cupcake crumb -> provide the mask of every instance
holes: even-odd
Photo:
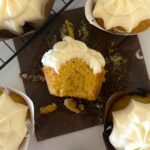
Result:
[[[119,69],[122,64],[126,64],[127,62],[128,61],[124,58],[118,53],[115,54],[111,56],[110,55],[110,59],[113,64],[113,70],[116,71]]]
[[[43,75],[39,74],[36,75],[32,74],[25,73],[21,73],[20,76],[23,80],[28,80],[34,82],[35,82],[39,81],[43,83],[44,81],[45,83],[45,79]]]
[[[45,115],[43,114],[48,114],[53,112],[56,111],[58,106],[54,103],[50,104],[52,105],[48,105],[40,108],[40,114]]]
[[[77,113],[79,113],[85,110],[85,108],[83,104],[81,104],[77,105],[76,100],[75,102],[73,98],[67,98],[66,100],[65,98],[64,105],[65,107],[72,112]]]
[[[82,41],[86,42],[88,35],[89,37],[89,32],[86,22],[84,20],[81,22],[81,26],[79,30],[81,31],[81,33],[79,37],[80,37]]]
[[[62,39],[66,36],[72,36],[70,37],[75,38],[74,31],[74,27],[73,23],[68,20],[65,20],[61,28],[60,27],[60,31],[61,39]]]
[[[84,105],[83,104],[79,104],[78,106],[81,111],[84,111],[85,109]]]

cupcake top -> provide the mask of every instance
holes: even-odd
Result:
[[[0,150],[18,150],[19,147],[26,135],[27,131],[27,123],[26,119],[28,110],[28,107],[24,105],[14,102],[12,98],[6,94],[4,92],[1,96],[0,94]]]
[[[114,147],[117,150],[149,150],[150,148],[150,114],[149,116],[150,110],[150,104],[146,104],[139,102],[136,101],[132,99],[126,108],[122,110],[118,111],[112,112],[113,120],[113,129],[109,139],[111,143]]]
[[[54,45],[53,49],[52,49],[45,53],[42,59],[42,62],[44,66],[48,67],[52,67],[55,71],[55,72],[59,73],[59,68],[60,70],[61,65],[65,64],[66,62],[72,59],[77,59],[75,58],[81,59],[87,63],[93,71],[94,74],[100,73],[105,65],[105,61],[103,56],[98,52],[94,50],[89,48],[82,42],[74,39],[70,37],[66,37],[62,40],[64,41],[59,42]]]
[[[145,20],[149,20],[150,18],[150,1],[148,0],[96,0],[96,3],[93,11],[93,15],[95,18],[99,18],[103,19],[104,23],[104,26],[107,30],[111,29],[115,27],[121,27],[125,29],[126,31],[130,33],[133,29],[139,25],[139,23]]]
[[[16,34],[21,34],[23,31],[22,27],[25,23],[26,22],[30,22],[39,21],[43,19],[44,19],[45,15],[45,7],[49,0],[2,0],[0,3],[0,30],[8,30]]]

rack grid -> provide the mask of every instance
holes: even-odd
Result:
[[[48,26],[65,10],[74,0],[55,0],[55,2],[52,9],[50,14],[52,14],[47,20],[43,26],[35,31],[33,35],[26,41],[23,37],[20,38],[23,42],[24,43],[22,47],[21,45],[21,48],[16,52],[15,48],[11,39],[10,40],[2,41],[0,43],[0,70],[2,69],[10,62],[20,53],[25,49],[25,47],[29,45],[32,41],[33,40]]]

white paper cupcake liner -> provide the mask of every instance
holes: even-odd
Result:
[[[24,93],[12,88],[3,86],[0,86],[0,90],[3,91],[7,92],[11,91],[17,94],[23,98],[28,106],[30,111],[30,116],[32,117],[27,121],[29,121],[28,126],[28,131],[25,138],[24,139],[22,143],[19,148],[19,150],[26,150],[28,149],[29,141],[31,136],[34,132],[34,107],[32,102],[30,98],[25,94]]]

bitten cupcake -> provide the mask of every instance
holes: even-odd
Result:
[[[110,32],[119,33],[126,33],[133,34],[141,32],[149,28],[150,26],[150,1],[148,0],[95,0],[97,1],[92,0],[88,0],[87,4],[88,3],[91,3],[88,1],[93,1],[92,12],[93,17],[94,17],[101,28]]]
[[[44,74],[47,82],[48,88],[51,94],[56,96],[63,97],[67,97],[65,96],[80,98],[92,101],[96,99],[101,89],[105,74],[105,60],[101,53],[87,47],[83,42],[72,39],[74,38],[69,37],[65,37],[61,42],[56,43],[52,49],[45,53],[42,59],[43,67]]]
[[[105,124],[104,139],[107,150],[149,150],[150,148],[150,118],[149,114],[150,110],[150,94],[142,92],[123,92],[116,94],[111,97],[107,103],[105,117]]]
[[[21,35],[34,29],[41,25],[45,20],[48,15],[51,8],[53,4],[54,0],[2,0],[0,4],[0,38],[6,38],[13,37],[19,35]]]

